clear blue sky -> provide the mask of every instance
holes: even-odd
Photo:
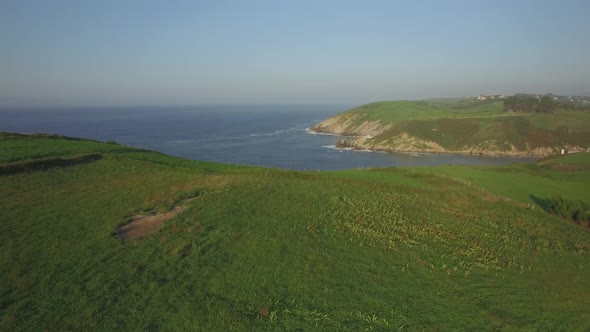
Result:
[[[590,1],[349,1],[223,1],[123,1],[0,0],[0,106],[13,105],[148,105],[230,103],[361,103],[375,100],[462,96],[522,92],[572,94],[590,94]]]

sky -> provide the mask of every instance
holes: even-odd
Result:
[[[123,105],[160,105],[302,103],[362,103],[379,100],[472,96],[481,94],[550,93],[573,95],[590,95],[590,1],[495,0],[435,1],[295,1],[219,0],[213,1],[51,0],[0,0],[0,106]]]

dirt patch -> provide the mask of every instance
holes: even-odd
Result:
[[[140,238],[150,234],[159,228],[159,227],[163,222],[172,218],[185,210],[187,203],[196,199],[197,198],[191,198],[186,200],[185,200],[171,210],[167,212],[160,213],[155,215],[139,215],[133,216],[129,222],[119,227],[114,235],[116,238],[124,240]]]

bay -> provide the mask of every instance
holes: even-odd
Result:
[[[190,159],[224,163],[273,167],[301,170],[331,170],[372,167],[405,166],[429,166],[446,164],[490,165],[529,162],[536,158],[503,158],[442,154],[423,154],[387,153],[339,150],[334,147],[340,136],[310,134],[306,129],[324,119],[348,109],[353,105],[215,105],[211,106],[172,107],[123,107],[43,109],[0,109],[0,131],[8,132],[31,133],[41,132],[88,138],[104,141],[113,140],[119,143],[158,151],[171,155]]]

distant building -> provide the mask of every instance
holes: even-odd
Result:
[[[502,99],[506,97],[502,94],[498,94],[500,95],[480,95],[475,99],[479,100],[496,99]]]

